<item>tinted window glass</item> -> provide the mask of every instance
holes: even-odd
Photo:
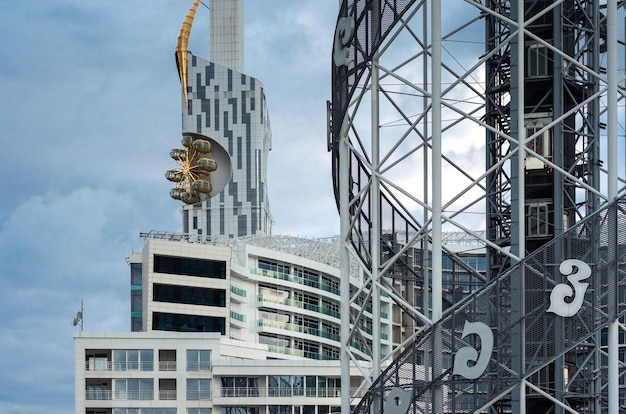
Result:
[[[154,255],[154,271],[158,273],[174,274],[183,275],[203,277],[226,279],[226,262],[222,261],[216,261],[201,259]]]

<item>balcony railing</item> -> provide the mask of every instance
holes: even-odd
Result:
[[[117,391],[113,392],[112,390],[104,389],[86,389],[85,400],[113,400],[111,399],[119,400],[154,400],[154,390],[136,391]]]
[[[244,290],[235,286],[231,285],[230,291],[235,294],[243,298],[246,298],[247,294],[248,293]]]
[[[142,391],[115,391],[114,396],[114,400],[154,400],[154,390],[144,390]]]
[[[88,389],[86,390],[85,399],[88,400],[111,400],[112,398],[112,391],[107,389]]]
[[[292,331],[307,334],[324,338],[332,340],[340,343],[340,335],[325,330],[312,328],[290,323],[281,322],[266,320],[258,320],[258,327],[269,327]]]
[[[105,361],[97,363],[86,361],[85,364],[85,370],[93,372],[94,371],[154,371],[154,364],[152,361],[134,362],[121,362]]]
[[[308,310],[324,314],[335,318],[340,319],[340,312],[329,308],[303,302],[292,299],[275,296],[271,296],[265,295],[266,296],[258,295],[257,298],[257,302],[261,303],[264,302],[280,304]]]
[[[240,314],[236,312],[231,310],[230,313],[230,318],[240,322],[246,323],[246,315]]]
[[[177,366],[176,361],[159,361],[159,370],[162,371],[176,371]]]
[[[333,294],[339,296],[340,292],[338,288],[334,287],[322,282],[303,278],[295,275],[253,267],[249,269],[252,274],[259,275],[269,277],[280,280],[288,281],[316,288]]]
[[[240,387],[221,387],[221,397],[265,397],[266,395],[265,390],[258,387],[248,387],[244,388]]]
[[[160,390],[159,393],[159,400],[176,400],[176,396],[177,392],[176,390]]]
[[[340,390],[341,389],[332,387],[328,388],[302,387],[270,387],[266,389],[257,387],[222,387],[220,395],[225,398],[265,397],[341,397]]]
[[[210,400],[211,398],[211,391],[207,390],[197,391],[187,389],[187,400]]]
[[[187,361],[186,371],[204,371],[211,370],[211,363],[208,361],[203,361],[199,362],[195,361]]]

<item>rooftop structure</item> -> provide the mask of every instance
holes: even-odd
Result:
[[[241,72],[243,64],[243,13],[241,0],[211,0],[211,60],[202,59],[187,50],[188,39],[199,2],[194,3],[181,30],[176,53],[176,58],[182,89],[182,147],[173,149],[170,155],[180,166],[166,172],[166,178],[176,184],[169,195],[183,202],[183,232],[201,235],[236,237],[258,234],[270,234],[273,222],[269,207],[267,179],[267,160],[271,145],[271,129],[263,85],[260,81]]]

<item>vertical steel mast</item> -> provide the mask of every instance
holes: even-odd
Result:
[[[342,231],[342,362],[345,373],[357,368],[364,375],[361,385],[342,380],[342,412],[362,396],[355,412],[534,412],[603,412],[617,408],[619,374],[625,371],[618,354],[623,344],[624,305],[616,299],[624,293],[626,222],[623,211],[624,179],[616,165],[624,162],[623,135],[615,108],[623,102],[616,57],[624,54],[623,33],[622,3],[614,1],[549,0],[423,0],[346,0],[341,4],[333,46],[332,91],[329,148],[333,155],[333,175]],[[378,297],[393,299],[394,315],[383,315]],[[378,327],[363,327],[361,314],[374,311]],[[456,234],[462,245],[451,243],[448,234]]]

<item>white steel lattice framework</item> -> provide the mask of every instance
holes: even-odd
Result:
[[[342,277],[350,275],[350,262],[357,262],[363,272],[374,319],[370,340],[359,328],[359,314],[349,310],[357,295],[342,283],[342,412],[348,412],[351,400],[348,366],[362,362],[348,351],[350,341],[361,341],[369,347],[373,371],[363,368],[363,388],[372,388],[357,408],[357,412],[618,412],[626,397],[619,384],[623,379],[624,314],[622,253],[623,202],[608,204],[625,196],[623,117],[617,113],[624,100],[623,65],[618,69],[618,56],[624,57],[622,2],[610,1],[344,0],[339,14],[333,46],[333,94],[330,108],[329,148],[333,154],[334,185],[341,218]],[[397,332],[392,331],[394,350],[383,355],[380,338],[386,334],[376,322],[380,294],[390,295],[402,310]],[[445,249],[444,232],[464,233],[466,238],[487,251],[487,269],[469,267],[459,252]],[[445,280],[444,260],[464,269],[465,280]],[[593,282],[563,282],[565,276],[581,279],[587,266]],[[568,312],[553,308],[564,288]],[[480,357],[491,347],[492,359]]]

